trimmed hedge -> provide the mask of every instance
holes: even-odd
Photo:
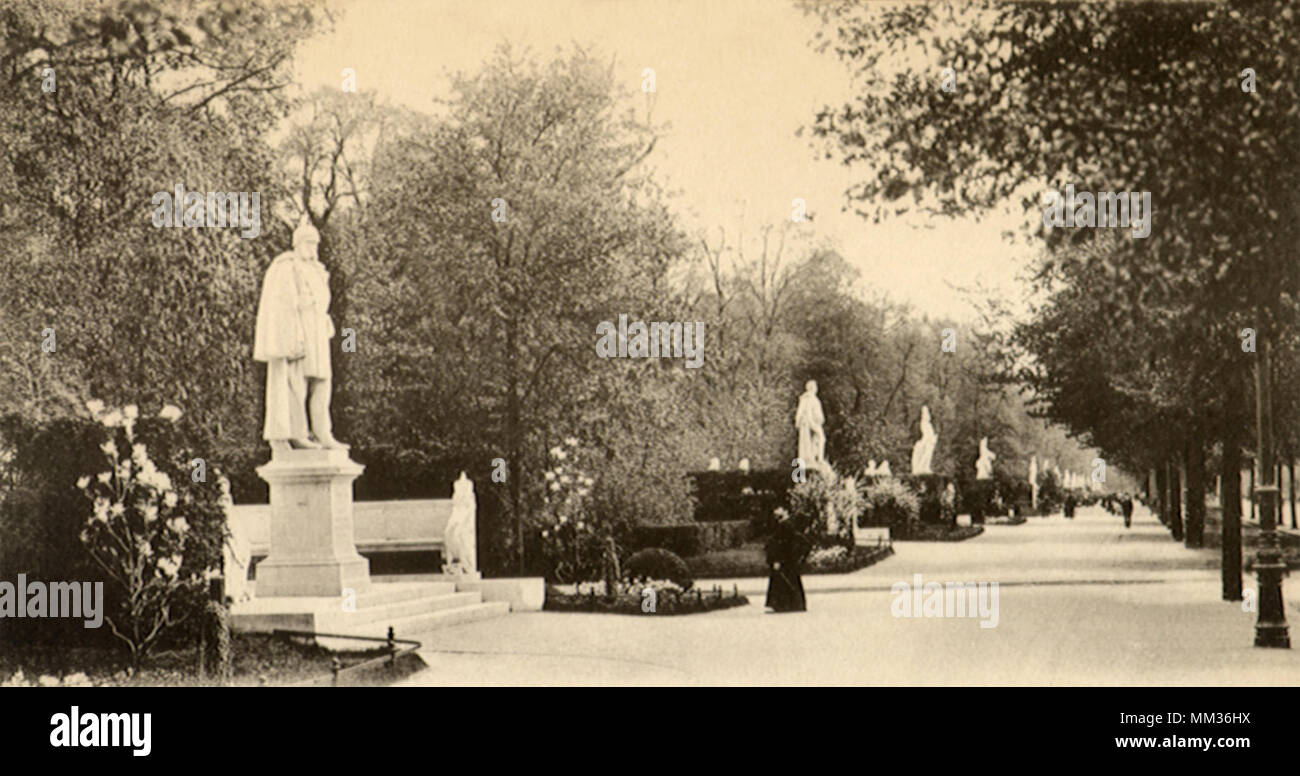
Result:
[[[775,470],[733,471],[708,471],[688,473],[696,503],[694,518],[697,522],[731,521],[746,520],[758,524],[768,519],[777,508],[787,506],[787,494],[793,484],[789,470]]]
[[[643,579],[664,580],[673,582],[685,590],[689,590],[693,583],[691,571],[683,559],[674,553],[662,548],[647,548],[633,554],[623,566],[623,573],[626,578],[633,581]]]
[[[628,543],[630,549],[634,551],[652,547],[660,547],[671,551],[682,557],[690,557],[715,551],[738,547],[748,541],[752,534],[751,522],[746,520],[738,520],[662,526],[640,526],[633,529]]]

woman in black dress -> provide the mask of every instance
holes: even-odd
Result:
[[[800,575],[800,568],[812,545],[783,509],[777,512],[778,522],[766,545],[766,556],[770,571],[766,606],[777,612],[806,611],[806,599]]]

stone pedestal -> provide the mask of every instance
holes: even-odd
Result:
[[[353,519],[352,482],[365,468],[350,459],[346,449],[292,450],[277,456],[256,471],[269,484],[271,513],[270,543],[268,556],[257,567],[256,594],[258,598],[283,597],[341,597],[348,590],[358,594],[366,592],[370,585],[368,560],[359,555],[355,547]]]

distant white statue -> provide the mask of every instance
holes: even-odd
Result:
[[[453,490],[451,516],[447,524],[444,536],[444,573],[455,574],[472,574],[477,571],[476,556],[476,500],[472,481],[462,472],[459,479],[454,482]]]
[[[874,476],[878,475],[878,468],[875,459],[870,459],[864,472],[864,476]]]
[[[738,464],[738,469],[742,472],[749,473],[750,469],[750,463],[748,458],[742,458]]]
[[[1029,470],[1029,479],[1031,491],[1031,508],[1037,510],[1038,482],[1037,484],[1038,474],[1038,463],[1036,455],[1031,458]]]
[[[931,464],[932,458],[937,442],[937,436],[932,425],[930,412],[927,406],[923,406],[921,413],[920,424],[921,437],[915,444],[912,451],[911,466],[912,475],[932,474]]]
[[[708,467],[708,471],[720,471],[721,467],[720,460],[718,457],[713,457],[709,459]]]
[[[822,405],[817,396],[817,383],[811,380],[806,383],[806,392],[801,395],[797,408],[795,422],[798,432],[798,455],[805,467],[811,469],[825,467],[825,437],[823,426],[825,420]]]
[[[987,437],[982,437],[980,444],[980,452],[979,457],[976,463],[977,476],[977,480],[987,480],[992,478],[993,461],[997,458],[988,447],[988,442]]]
[[[892,474],[888,460],[885,460],[877,467],[876,474],[882,477],[892,477]]]

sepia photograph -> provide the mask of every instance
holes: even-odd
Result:
[[[970,722],[995,692],[1050,687],[1088,755],[1128,749],[1259,750],[1286,741],[1255,727],[1274,718],[1262,688],[1300,685],[1288,624],[1299,615],[1296,465],[1300,450],[1300,9],[1294,0],[1036,2],[932,0],[0,0],[0,686],[31,688],[32,747],[54,758],[87,747],[166,761],[185,740],[164,709],[216,704],[212,726],[241,708],[302,709],[299,687],[385,688],[327,692],[320,711],[430,702],[394,688],[531,688],[549,699],[556,688],[926,688]],[[881,725],[917,697],[880,694],[862,722]]]

